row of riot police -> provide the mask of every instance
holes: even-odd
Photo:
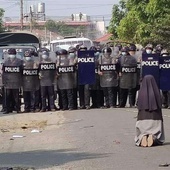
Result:
[[[94,52],[95,76],[95,83],[78,84],[81,78],[78,72],[79,66],[79,53],[75,48],[71,48],[67,51],[62,49],[53,54],[43,49],[39,51],[39,57],[35,57],[36,55],[34,51],[26,51],[24,54],[23,60],[16,58],[16,49],[9,49],[8,55],[5,59],[2,70],[3,86],[3,98],[4,100],[3,105],[4,113],[8,113],[14,111],[21,112],[21,103],[19,95],[22,93],[24,101],[24,112],[54,111],[58,108],[55,104],[56,99],[58,102],[59,109],[66,110],[71,110],[79,108],[81,109],[100,108],[106,108],[125,107],[127,103],[127,99],[129,96],[129,103],[130,107],[134,107],[136,104],[136,95],[139,88],[141,76],[141,52],[137,52],[135,44],[128,47],[122,47],[119,51],[118,57],[113,55],[113,50],[109,47],[102,48],[102,50],[92,46],[89,50]],[[81,46],[79,50],[82,54],[86,54],[88,52],[87,47]],[[149,53],[146,47],[146,53]]]
[[[114,108],[118,105],[121,107],[125,107],[128,94],[129,98],[130,106],[134,106],[135,102],[137,86],[137,60],[133,56],[129,54],[129,50],[126,47],[121,49],[121,55],[118,59],[111,56],[112,51],[111,48],[105,48],[101,51],[93,47],[89,50],[94,50],[95,68],[95,84],[83,84],[85,85],[78,84],[77,63],[77,52],[73,47],[68,51],[62,49],[56,52],[55,56],[51,57],[48,51],[39,51],[39,57],[35,57],[34,51],[25,51],[23,60],[16,58],[16,49],[9,49],[8,56],[4,61],[2,73],[4,94],[3,93],[4,99],[3,105],[4,113],[8,113],[14,111],[21,112],[21,102],[19,96],[20,92],[22,92],[24,101],[24,112],[37,112],[41,110],[42,112],[49,111],[56,111],[55,101],[57,96],[58,96],[59,109],[65,110],[69,109],[70,110],[77,109],[78,105],[81,109],[97,108],[105,107],[108,108]],[[87,48],[82,46],[79,50],[87,52]],[[77,96],[79,96],[79,100],[77,100]]]

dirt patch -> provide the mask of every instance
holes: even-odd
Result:
[[[60,112],[55,112],[53,113],[48,112],[44,113],[30,113],[24,114],[26,113],[20,114],[8,114],[10,115],[0,117],[0,133],[5,133],[13,131],[17,131],[21,130],[24,131],[32,129],[39,129],[43,130],[47,128],[53,128],[58,126],[62,124],[63,121],[64,123],[64,117],[62,113]]]

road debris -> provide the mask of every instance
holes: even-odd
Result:
[[[159,164],[159,167],[169,167],[170,164],[166,163],[164,164]]]
[[[30,132],[33,133],[41,133],[42,131],[35,129],[34,129]]]
[[[11,132],[7,129],[1,129],[0,128],[1,132],[6,133],[7,132]]]
[[[12,138],[22,138],[26,136],[20,135],[13,135]]]

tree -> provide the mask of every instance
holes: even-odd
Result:
[[[3,32],[4,30],[2,18],[4,14],[4,11],[1,7],[0,9],[0,32]]]
[[[140,20],[136,12],[137,11],[131,10],[120,22],[120,24],[116,31],[117,31],[117,32],[119,39],[129,42],[133,42],[133,43],[137,42],[139,38],[137,36],[136,31],[138,27],[140,24]]]
[[[53,20],[48,20],[45,25],[45,26],[49,31],[57,33],[63,36],[67,36],[70,35],[75,34],[75,29],[72,27],[68,26],[63,22],[57,22]]]
[[[160,43],[166,48],[170,50],[170,14],[168,15],[166,15],[166,17],[156,24],[152,31],[149,41],[153,42],[153,44],[160,44]]]
[[[48,30],[52,32],[55,32],[57,27],[56,22],[53,20],[48,20],[47,22],[46,20],[45,26],[47,29]]]
[[[112,12],[112,16],[108,30],[108,31],[114,35],[114,37],[117,37],[117,33],[116,30],[119,25],[120,22],[124,17],[126,13],[125,8],[126,4],[125,6],[126,2],[123,0],[122,0],[118,3],[120,4],[117,4],[113,5]]]
[[[119,24],[115,30],[118,36],[118,38],[123,40],[137,43],[141,43],[143,45],[150,43],[156,44],[157,43],[161,43],[165,45],[169,44],[170,40],[169,39],[170,31],[169,33],[170,25],[170,5],[169,0],[142,0],[144,1],[138,0],[127,0],[126,2],[124,11],[126,11],[126,13],[122,19],[120,20]],[[115,24],[115,20],[111,20],[110,26],[111,28]]]

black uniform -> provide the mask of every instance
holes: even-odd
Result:
[[[90,85],[88,84],[84,84],[86,85],[78,85],[78,91],[79,99],[79,103],[80,109],[86,109],[84,108],[89,109],[90,109]],[[82,51],[86,51],[87,49],[87,47],[83,46],[81,46],[79,50]]]
[[[97,52],[95,54],[95,74],[96,72],[95,77],[95,84],[91,85],[90,86],[90,94],[92,99],[92,103],[91,108],[100,108],[104,106],[104,96],[103,91],[100,85],[100,77],[98,73],[98,69],[99,63],[98,64],[99,60],[99,56],[100,54],[101,53]]]
[[[30,112],[30,111],[34,112],[36,108],[35,107],[35,93],[37,89],[36,88],[37,84],[39,80],[38,79],[38,68],[37,68],[35,63],[32,56],[32,59],[31,57],[31,53],[26,51],[25,54],[25,59],[23,63],[23,72],[22,70],[23,76],[23,90],[24,106],[24,111],[26,112]]]
[[[74,108],[74,93],[73,89],[75,88],[75,68],[74,63],[68,56],[68,52],[66,50],[62,49],[59,54],[57,62],[57,66],[58,76],[57,82],[61,97],[62,104],[63,110],[68,110],[66,109],[73,110]]]
[[[128,54],[124,56],[122,56],[119,58],[120,70],[120,103],[120,107],[125,107],[126,105],[128,95],[129,93],[129,99],[130,105],[133,105],[133,92],[134,92],[137,85],[137,63],[136,59]]]
[[[101,73],[100,76],[100,85],[103,89],[105,99],[105,103],[107,108],[112,107],[116,107],[117,99],[118,80],[118,78],[117,65],[115,59],[112,57],[111,56],[112,51],[111,50],[109,47],[103,49],[103,53],[99,58],[99,72]]]
[[[22,76],[21,72],[22,68],[22,60],[18,59],[15,55],[16,55],[16,50],[14,49],[9,49],[8,54],[14,57],[7,58],[3,65],[3,80],[4,88],[5,96],[4,94],[5,99],[5,103],[6,111],[5,113],[8,113],[15,110],[15,111],[20,112],[20,108],[19,91],[20,87],[21,89]],[[11,97],[14,101],[11,105]],[[12,107],[10,106],[13,105]]]
[[[40,84],[41,92],[42,108],[41,112],[45,112],[47,108],[47,100],[48,102],[48,110],[55,111],[54,98],[54,80],[56,72],[56,64],[52,62],[52,61],[49,57],[46,51],[43,53],[42,51],[42,57],[45,56],[47,57],[41,61],[39,65],[39,70]]]

